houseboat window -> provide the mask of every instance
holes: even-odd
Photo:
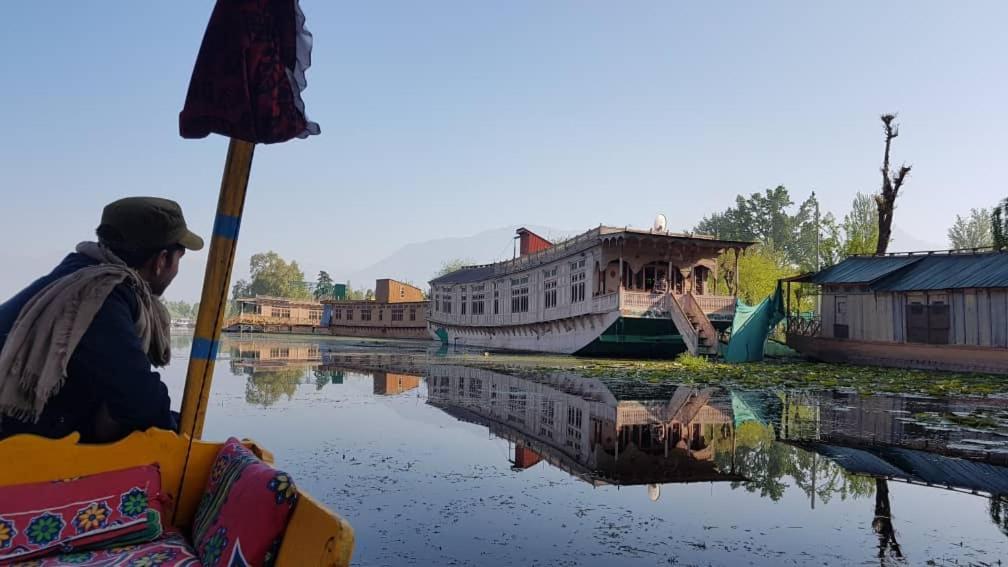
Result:
[[[834,338],[843,339],[849,338],[848,314],[847,307],[847,296],[843,295],[839,295],[835,297],[835,309],[834,332],[833,334]]]
[[[401,308],[393,308],[391,312],[391,321],[403,321],[404,310]]]
[[[378,314],[378,320],[381,321],[383,320],[383,311],[385,311],[381,308],[380,308],[377,310]]]
[[[346,320],[348,321],[352,321],[353,319],[353,310],[351,309],[347,309],[346,312]]]
[[[322,317],[322,311],[320,310],[311,310],[310,313],[310,318],[315,321],[320,321]]]
[[[290,308],[279,308],[273,307],[275,308],[271,308],[271,316],[275,318],[285,318],[289,319],[291,315],[290,314]]]
[[[544,307],[547,309],[556,307],[557,303],[557,279],[553,279],[544,282]]]
[[[482,380],[478,378],[472,378],[469,382],[469,398],[478,398],[481,396],[482,388]]]
[[[579,448],[581,439],[582,410],[580,408],[568,407],[567,436],[566,445],[573,448]]]
[[[570,296],[570,303],[576,303],[584,301],[585,297],[585,292],[586,272],[582,271],[581,272],[575,273],[571,275]]]
[[[575,261],[570,263],[570,269],[571,271],[575,271],[579,269],[583,269],[585,266],[585,259],[581,259],[577,261]]]
[[[499,293],[497,289],[498,285],[495,281],[494,285],[493,298],[493,314],[498,316],[499,312]]]
[[[523,287],[513,287],[511,290],[512,299],[511,304],[511,313],[524,313],[529,311],[529,288],[527,285]]]
[[[341,320],[342,318],[342,310],[340,309],[334,309],[333,312],[333,319],[336,320]]]
[[[553,432],[555,426],[554,422],[555,410],[555,403],[548,399],[542,399],[541,403],[540,420],[541,424],[539,433],[542,436],[552,439],[554,435]]]
[[[471,309],[471,313],[474,315],[483,315],[485,308],[484,309],[485,301],[485,294],[480,293],[478,294],[473,294],[472,298]]]
[[[416,319],[416,310],[415,308],[411,308],[409,312],[409,320],[411,321],[415,321]]]
[[[440,312],[441,310],[441,303],[440,298],[442,297],[438,294],[435,294],[435,312]]]
[[[360,317],[362,321],[370,321],[372,318],[372,313],[371,309],[361,309],[361,317]]]
[[[554,267],[552,268],[543,270],[543,274],[544,278],[556,277],[557,273],[557,269],[558,268]]]

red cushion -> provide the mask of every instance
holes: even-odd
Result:
[[[219,565],[271,565],[273,561],[288,520],[297,499],[297,492],[289,475],[262,462],[236,439],[231,437],[223,446],[216,457],[207,486],[194,520],[193,529],[193,542],[203,564],[208,567]]]
[[[60,481],[36,483],[0,487],[0,563],[44,555],[51,552],[79,550],[105,542],[141,539],[145,542],[160,536],[162,515],[160,473],[157,465],[148,465]],[[156,512],[155,531],[145,533],[149,527],[150,512]]]
[[[85,565],[93,566],[152,567],[200,567],[200,563],[194,551],[181,534],[175,531],[165,532],[161,538],[149,543],[117,547],[106,549],[48,556],[23,564],[32,567],[65,567]]]

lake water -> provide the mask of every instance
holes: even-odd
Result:
[[[741,391],[730,388],[644,383],[582,375],[570,368],[519,373],[490,369],[454,352],[436,352],[430,343],[248,335],[224,339],[217,364],[204,437],[217,440],[232,436],[252,438],[274,453],[277,461],[303,488],[349,520],[356,532],[355,565],[842,565],[875,564],[996,565],[1008,557],[1008,501],[990,494],[1008,495],[1008,424],[1008,398],[938,399],[915,396],[862,396],[855,393],[796,390]],[[189,338],[174,337],[174,363],[162,374],[177,404],[183,388]]]

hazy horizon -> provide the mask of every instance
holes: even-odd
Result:
[[[387,3],[354,4],[301,0],[315,43],[305,99],[308,115],[322,127],[321,136],[257,148],[243,224],[238,259],[270,249],[301,262],[310,280],[320,267],[335,273],[358,271],[405,245],[520,224],[586,229],[599,223],[646,227],[659,211],[677,231],[733,204],[733,197],[784,184],[798,202],[815,189],[825,211],[845,214],[855,193],[877,191],[882,147],[880,113],[896,111],[902,126],[892,159],[914,165],[896,210],[895,225],[920,242],[943,244],[956,214],[991,205],[1008,194],[999,166],[1008,147],[1008,80],[1001,71],[1008,38],[1000,29],[1008,10],[1002,2],[850,2],[839,4],[732,2],[715,6],[641,2]],[[209,237],[227,141],[219,136],[191,142],[178,137],[177,119],[212,2],[138,3],[120,0],[98,3],[32,2],[7,5],[0,43],[8,54],[0,169],[4,217],[0,301],[46,271],[79,241],[91,238],[103,204],[126,194],[154,194],[179,200],[194,230]],[[192,254],[167,297],[192,300],[199,292],[206,253]]]

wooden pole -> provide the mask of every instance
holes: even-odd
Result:
[[[253,143],[232,138],[229,145],[221,186],[212,239],[209,250],[199,312],[197,318],[181,409],[180,433],[194,439],[201,438],[227,301],[240,224],[254,151]]]

